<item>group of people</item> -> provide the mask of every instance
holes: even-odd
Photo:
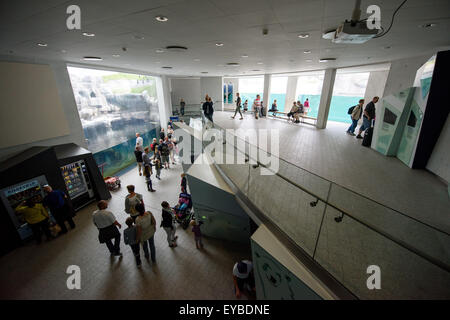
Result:
[[[153,187],[151,177],[154,168],[156,172],[156,177],[159,181],[161,178],[161,168],[170,169],[170,163],[174,165],[175,163],[175,157],[177,141],[175,137],[171,122],[169,122],[167,130],[167,136],[163,127],[159,134],[159,141],[154,137],[149,147],[143,147],[143,140],[139,133],[136,133],[136,144],[134,153],[138,167],[138,172],[140,176],[144,175],[146,182],[148,191],[152,192],[156,191]]]
[[[359,100],[359,103],[348,110],[348,114],[350,114],[351,119],[352,123],[348,129],[347,129],[346,133],[352,136],[355,136],[355,130],[360,119],[363,118],[363,122],[359,129],[358,135],[356,135],[356,139],[363,139],[362,133],[368,129],[372,127],[376,112],[375,104],[379,101],[379,97],[375,96],[372,101],[368,103],[364,109],[363,108],[364,103],[364,99]]]
[[[306,116],[309,110],[309,101],[310,100],[306,99],[303,105],[300,101],[294,101],[293,105],[290,111],[287,115],[288,117],[289,122],[292,116],[292,121],[299,122],[300,115]],[[255,119],[266,116],[266,113],[264,108],[264,104],[259,94],[258,94],[253,102],[252,108],[254,112]],[[236,93],[236,106],[234,114],[231,118],[234,119],[239,111],[240,116],[240,120],[243,120],[243,114],[241,111],[242,105],[242,101],[239,93]],[[277,105],[277,100],[275,99],[272,104],[271,109],[267,110],[274,116],[276,116],[276,112],[278,112]],[[244,107],[244,114],[248,109],[248,100],[245,100]]]
[[[127,227],[123,233],[125,244],[130,246],[135,258],[137,266],[140,267],[142,263],[140,253],[142,248],[146,259],[156,263],[156,250],[154,238],[157,229],[155,217],[151,211],[146,210],[142,194],[135,192],[135,185],[127,185],[128,194],[125,198],[125,212],[130,215],[125,221]],[[97,203],[98,210],[94,211],[93,216],[93,221],[99,232],[98,238],[100,243],[105,243],[111,255],[122,257],[120,246],[121,235],[118,229],[121,229],[122,225],[118,222],[113,213],[109,210],[107,201],[102,200]],[[160,227],[163,228],[167,235],[167,240],[169,248],[175,248],[177,245],[176,225],[174,211],[166,200],[161,203],[161,222]],[[200,224],[194,218],[191,223],[197,249],[203,248],[202,235],[200,228]],[[181,189],[186,190],[186,181],[184,175],[182,175]]]
[[[288,116],[287,122],[292,121],[295,123],[299,123],[300,121],[300,116],[306,116],[309,110],[309,101],[310,100],[306,99],[303,105],[300,100],[296,101],[294,101],[289,113],[287,113],[287,118]]]
[[[55,190],[49,185],[45,185],[43,188],[46,194],[42,202],[39,202],[33,198],[28,199],[20,203],[15,209],[16,213],[22,216],[32,230],[33,236],[38,244],[40,244],[42,240],[42,234],[45,234],[47,241],[52,239],[59,234],[64,234],[68,232],[65,222],[67,221],[72,230],[75,228],[75,224],[72,218],[72,212],[67,203],[67,196],[63,191]],[[59,227],[58,230],[58,234],[52,234],[51,230],[52,222],[48,210],[50,210],[51,215],[54,219]]]

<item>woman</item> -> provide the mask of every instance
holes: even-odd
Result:
[[[176,227],[173,220],[173,215],[172,211],[168,202],[164,201],[161,203],[162,209],[162,219],[161,224],[160,226],[164,228],[164,229],[167,234],[167,239],[169,246],[169,247],[177,247],[176,240],[179,236],[175,236],[176,228]]]
[[[41,203],[36,203],[33,199],[29,199],[19,204],[19,205],[15,210],[18,214],[22,214],[24,219],[30,227],[32,231],[37,244],[41,243],[42,232],[44,232],[48,241],[53,238],[51,234],[48,226],[49,220],[49,215],[47,211]]]
[[[148,261],[149,257],[149,253],[148,246],[150,246],[151,259],[154,264],[156,262],[155,251],[154,236],[156,229],[156,221],[154,217],[150,211],[145,211],[145,208],[143,204],[138,204],[135,208],[139,215],[136,219],[135,222],[137,229],[137,239],[142,245],[144,252],[145,257]]]
[[[167,143],[169,150],[169,156],[171,161],[173,165],[175,165],[174,152],[174,144],[172,139],[170,137],[168,140],[167,138]]]
[[[276,116],[276,113],[275,112],[279,111],[277,109],[277,100],[275,99],[272,105],[270,110],[268,111],[273,112],[273,114],[271,115]]]
[[[140,213],[135,210],[136,205],[140,204],[144,205],[143,198],[141,194],[135,193],[135,186],[133,185],[129,185],[128,184],[127,189],[129,193],[126,197],[125,202],[125,212],[129,214],[133,219],[134,222],[139,214]]]

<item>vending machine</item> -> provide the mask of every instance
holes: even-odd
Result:
[[[89,202],[90,199],[94,199],[94,192],[87,168],[83,159],[63,166],[61,167],[61,171],[69,196],[74,204],[74,206],[77,210],[80,206],[82,206]]]
[[[21,215],[17,213],[15,209],[21,204],[27,200],[32,199],[37,203],[41,203],[45,195],[42,187],[47,184],[47,180],[45,176],[36,177],[2,189],[0,191],[0,198],[18,232],[21,239],[25,240],[33,236],[31,229]]]

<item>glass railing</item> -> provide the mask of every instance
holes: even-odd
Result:
[[[223,163],[216,161],[215,165],[232,183],[240,193],[241,200],[254,206],[263,214],[266,221],[275,228],[279,229],[305,253],[355,296],[362,299],[450,299],[450,236],[445,232],[416,220],[404,213],[377,202],[308,171],[296,165],[279,158],[279,169],[271,175],[261,175],[261,169],[271,170],[249,151],[251,147],[256,148],[247,142],[239,144],[235,140],[234,144],[224,143]],[[378,266],[380,271],[381,289],[369,289],[367,282],[371,275],[370,266]],[[243,156],[247,161],[243,164],[226,164],[226,156]],[[215,124],[215,128],[221,130],[225,142],[225,129]],[[204,148],[210,142],[203,142]]]

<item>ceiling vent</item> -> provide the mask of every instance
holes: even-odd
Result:
[[[230,66],[236,66],[234,67],[241,65],[239,63],[235,62],[230,62],[225,65]]]
[[[167,46],[166,49],[167,51],[172,52],[183,52],[187,51],[187,47],[181,46],[177,46],[173,45],[175,46]]]

